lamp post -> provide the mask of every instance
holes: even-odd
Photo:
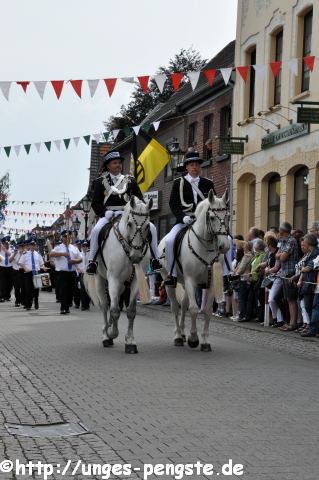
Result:
[[[175,171],[180,173],[184,171],[183,160],[183,152],[180,148],[180,145],[177,139],[177,138],[174,137],[171,142],[167,144],[167,149],[169,153],[170,157],[170,167],[172,171],[173,174]]]
[[[80,203],[82,209],[84,213],[85,227],[85,240],[87,239],[88,231],[88,215],[90,211],[91,207],[91,200],[89,194],[87,193],[83,198]]]
[[[80,228],[81,224],[81,222],[78,218],[77,216],[73,222],[73,223],[75,234],[76,239],[78,236],[78,232]]]

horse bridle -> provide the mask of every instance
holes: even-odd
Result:
[[[119,224],[114,225],[114,229],[116,236],[128,258],[130,259],[130,254],[132,249],[136,251],[142,252],[142,260],[146,254],[148,247],[148,243],[147,239],[148,231],[146,237],[144,237],[142,232],[145,224],[150,217],[150,213],[141,213],[133,210],[129,211],[132,215],[132,216],[136,229],[136,230],[132,238],[128,240],[124,238],[119,229]],[[142,242],[140,245],[134,245],[133,242],[139,234],[140,235]],[[135,216],[146,217],[140,226],[137,222]]]
[[[218,212],[222,212],[227,213],[228,211],[229,210],[225,207],[223,208],[219,208],[209,207],[206,213],[206,224],[208,232],[217,237],[222,235],[224,236],[228,236],[229,234],[228,228],[226,227],[225,220],[223,217],[222,219],[218,213]],[[216,215],[215,216],[219,221],[219,230],[217,231],[212,231],[212,228],[209,213],[212,212]]]

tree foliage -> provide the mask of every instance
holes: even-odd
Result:
[[[121,129],[132,126],[139,125],[152,110],[156,106],[160,103],[165,103],[171,96],[174,92],[173,86],[168,78],[165,84],[163,93],[160,92],[154,80],[150,80],[149,85],[149,90],[146,95],[137,81],[136,86],[131,96],[132,100],[126,105],[122,105],[118,115],[110,117],[105,124],[108,130],[117,129]],[[193,48],[182,48],[169,62],[167,66],[160,66],[156,73],[168,75],[172,73],[179,72],[185,73],[202,69],[206,62],[201,57],[200,53]],[[184,77],[182,81],[181,86],[188,80]]]
[[[3,222],[5,219],[4,211],[6,208],[8,201],[9,187],[10,189],[10,181],[9,174],[8,172],[1,178],[0,179],[0,222]]]

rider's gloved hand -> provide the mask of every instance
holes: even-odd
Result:
[[[189,216],[184,216],[183,218],[183,222],[185,225],[189,225],[193,223],[194,219],[193,217]]]

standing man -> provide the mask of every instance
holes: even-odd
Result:
[[[57,278],[61,305],[60,314],[69,314],[70,312],[69,308],[72,305],[73,289],[76,276],[76,267],[82,260],[79,250],[77,248],[70,244],[70,239],[73,232],[65,230],[61,232],[62,239],[62,243],[56,246],[50,253],[50,258],[54,258],[55,262],[55,268],[58,273],[58,280]]]
[[[9,244],[10,240],[10,237],[4,237],[1,242],[0,253],[0,302],[10,301],[12,286],[12,267],[10,263],[10,258],[13,252],[10,248]]]
[[[25,250],[24,247],[24,242],[20,240],[17,244],[17,247],[11,256],[10,255],[9,261],[12,265],[13,283],[15,294],[15,306],[18,307],[25,304],[24,287],[24,270],[18,265]]]
[[[169,275],[164,283],[168,286],[175,288],[177,283],[177,275],[175,266],[174,249],[174,244],[177,233],[184,227],[192,224],[194,220],[194,213],[199,202],[208,197],[209,191],[212,189],[215,195],[216,194],[213,182],[206,178],[200,176],[202,159],[200,157],[198,152],[190,152],[185,154],[184,164],[187,174],[174,180],[170,197],[169,204],[172,212],[176,218],[177,223],[167,235],[165,245],[165,251],[166,259]]]
[[[39,305],[39,288],[35,288],[33,281],[33,276],[38,274],[40,270],[44,270],[44,262],[42,257],[36,250],[36,243],[33,239],[29,243],[29,250],[23,253],[18,264],[20,268],[24,269],[24,277],[25,299],[25,306],[27,311],[31,310],[33,302],[34,300],[34,308],[38,311]]]
[[[103,169],[102,175],[96,179],[93,195],[92,203],[92,207],[96,215],[101,217],[91,232],[89,263],[87,270],[87,274],[96,274],[97,270],[97,264],[96,259],[98,252],[98,237],[102,227],[116,217],[123,214],[124,207],[129,202],[131,197],[135,196],[143,201],[143,196],[135,179],[131,175],[122,175],[123,163],[124,159],[121,157],[119,152],[114,151],[106,154],[104,158]],[[155,225],[150,222],[150,228],[152,239],[150,244],[153,270],[158,270],[162,267],[158,259],[157,231]]]

